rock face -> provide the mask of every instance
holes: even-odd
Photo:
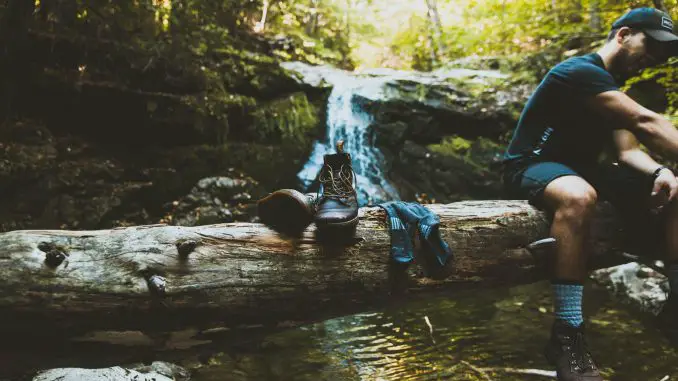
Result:
[[[492,70],[447,69],[427,73],[407,72],[381,69],[355,74],[356,78],[365,78],[365,87],[354,90],[353,104],[370,114],[373,120],[368,143],[378,147],[385,159],[383,164],[386,175],[396,188],[403,199],[434,199],[438,202],[450,202],[462,199],[498,198],[502,196],[498,172],[491,166],[503,152],[509,133],[515,125],[521,110],[533,86],[515,84],[508,75]],[[298,63],[287,63],[285,67],[296,72],[301,84],[325,90],[338,76],[335,70],[325,67],[312,67]]]
[[[32,120],[20,120],[0,130],[0,211],[0,231],[39,228],[89,229],[157,223],[168,211],[165,205],[188,193],[201,178],[212,176],[229,176],[242,169],[263,181],[261,187],[268,189],[294,186],[296,174],[311,150],[313,138],[322,133],[321,124],[322,110],[302,93],[296,92],[265,102],[250,115],[240,135],[233,133],[233,141],[221,144],[200,144],[176,146],[139,142],[103,144],[82,135],[54,134],[42,123]],[[187,211],[193,207],[207,207],[206,202],[193,200],[179,210],[180,221],[190,224],[199,222],[195,215],[218,217],[213,211],[205,213]],[[241,212],[232,211],[232,218],[239,220]],[[233,220],[225,214],[223,222]]]
[[[12,126],[17,133],[12,136],[5,136],[0,145],[0,186],[4,192],[0,204],[0,230],[4,231],[25,228],[33,226],[68,227],[74,228],[98,226],[106,215],[150,184],[143,179],[134,179],[126,175],[124,165],[113,157],[95,153],[91,145],[81,139],[68,137],[62,138],[54,138],[44,126],[22,122]]]
[[[256,180],[240,174],[241,178],[227,177],[214,177],[201,179],[187,196],[178,201],[174,202],[172,210],[162,221],[181,226],[191,226],[232,222],[236,221],[247,222],[253,222],[256,217],[256,206],[253,202],[262,197],[265,193]]]

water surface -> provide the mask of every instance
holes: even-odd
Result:
[[[252,351],[229,352],[224,342],[224,351],[202,359],[187,359],[184,364],[194,369],[194,379],[199,381],[218,380],[476,380],[548,380],[553,370],[542,357],[542,349],[548,337],[552,313],[549,283],[542,282],[513,288],[465,292],[449,297],[438,297],[412,301],[378,310],[342,317],[273,334],[264,338]],[[585,296],[585,307],[588,318],[590,347],[608,380],[678,380],[678,355],[656,329],[644,325],[635,314],[616,301],[609,298],[604,290],[590,289]]]

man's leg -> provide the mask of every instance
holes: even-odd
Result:
[[[678,345],[678,200],[674,199],[670,204],[666,206],[666,241],[665,266],[670,288],[668,300],[663,309],[659,317],[659,322],[668,339],[676,345]]]
[[[597,200],[597,192],[587,181],[577,176],[564,176],[551,181],[544,190],[544,201],[554,212],[550,233],[556,240],[556,245],[552,284],[554,296],[555,318],[549,342],[546,348],[546,357],[557,367],[558,380],[582,380],[601,381],[603,380],[585,343],[583,326],[582,305],[583,283],[587,276],[588,242],[591,221]]]
[[[570,282],[583,282],[587,275],[587,247],[590,228],[590,223],[597,201],[597,194],[594,188],[582,178],[577,176],[564,176],[556,179],[547,185],[543,195],[544,201],[553,212],[553,220],[550,231],[552,236],[556,239],[555,267],[553,271],[554,279]]]
[[[582,313],[582,299],[583,283],[587,275],[587,248],[590,224],[597,200],[597,193],[593,187],[573,170],[562,164],[545,162],[532,164],[523,171],[507,178],[508,183],[529,197],[531,202],[540,207],[544,207],[554,213],[550,232],[556,243],[552,283],[554,297],[555,321],[552,328],[551,337],[546,348],[546,355],[550,362],[557,367],[558,380],[576,380],[603,381],[585,344]]]
[[[622,216],[627,232],[625,246],[631,253],[641,255],[645,254],[653,258],[662,252],[670,287],[669,301],[664,307],[658,318],[659,327],[671,341],[678,345],[678,200],[674,200],[664,207],[660,215],[651,213],[651,209],[658,204],[659,200],[653,200],[650,195],[653,183],[651,176],[623,164],[619,164],[606,167],[601,167],[596,188],[599,192],[600,198],[612,203]]]
[[[553,212],[553,220],[550,231],[552,237],[556,238],[556,246],[552,282],[554,294],[554,303],[556,319],[561,320],[573,327],[578,327],[583,323],[582,306],[583,283],[587,275],[588,240],[590,228],[590,222],[594,212],[597,199],[596,191],[590,184],[580,177],[576,176],[562,176],[549,183],[544,191],[543,198],[545,202]]]
[[[678,200],[674,199],[666,208],[666,235],[667,239],[666,244],[666,256],[665,263],[671,288],[670,292],[671,292],[672,299],[678,301]]]

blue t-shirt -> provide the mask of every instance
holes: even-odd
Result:
[[[613,90],[619,90],[619,85],[605,68],[601,57],[596,52],[583,56],[570,58],[551,69],[529,99],[522,113],[504,157],[505,162],[523,159],[560,162],[575,168],[585,168],[595,163],[606,144],[611,138],[611,130],[616,128],[600,114],[585,105],[587,99],[600,93]]]

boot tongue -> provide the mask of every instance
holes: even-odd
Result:
[[[324,163],[329,166],[334,170],[339,170],[342,165],[351,165],[351,159],[349,153],[338,153],[336,154],[330,154],[324,156]]]

